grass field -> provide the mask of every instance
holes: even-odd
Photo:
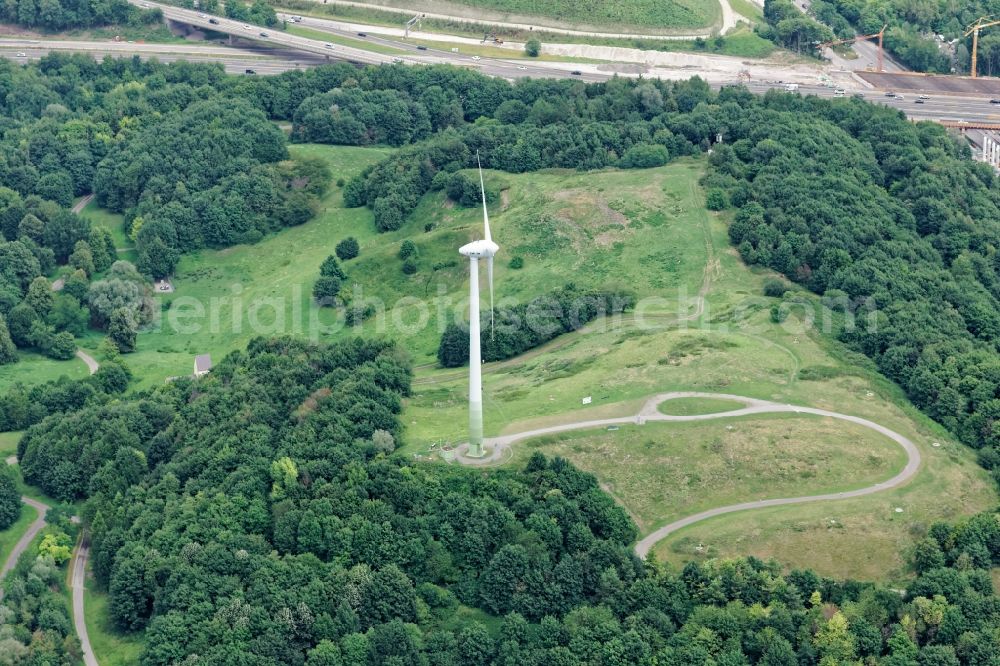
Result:
[[[293,333],[317,339],[332,339],[356,333],[391,337],[405,344],[419,365],[433,362],[442,328],[450,318],[466,316],[468,268],[456,251],[460,245],[481,233],[481,210],[451,206],[439,192],[426,197],[408,223],[396,233],[376,234],[369,209],[343,209],[339,190],[329,195],[318,218],[300,227],[285,230],[255,245],[197,252],[182,258],[174,279],[176,292],[163,298],[160,329],[139,335],[137,352],[126,357],[129,365],[146,384],[160,384],[166,377],[188,373],[195,354],[211,353],[216,360],[258,334]],[[502,175],[511,189],[494,208],[494,234],[504,249],[496,267],[497,303],[526,299],[572,280],[582,286],[628,285],[642,296],[677,291],[696,292],[699,282],[685,283],[678,276],[699,272],[705,261],[705,240],[697,236],[700,196],[692,185],[703,169],[700,162],[686,160],[647,172],[637,183],[634,173],[613,170],[585,175],[572,171],[549,171],[528,175]],[[378,303],[379,312],[356,331],[344,326],[342,314],[313,305],[310,293],[321,261],[347,235],[355,236],[361,245],[361,257],[344,263],[353,300]],[[335,177],[346,177],[386,154],[385,150],[304,145],[291,147],[294,153],[323,156],[331,163]],[[418,273],[404,276],[397,254],[401,240],[412,237],[419,249]],[[512,270],[506,265],[514,255],[524,257],[524,269]],[[204,307],[204,316],[192,322],[183,315]],[[622,274],[620,265],[635,265],[633,274]],[[673,309],[673,301],[664,301],[658,308]]]
[[[809,493],[837,492],[868,486],[891,477],[905,465],[906,454],[897,444],[866,428],[828,418],[787,417],[770,415],[685,423],[651,423],[644,426],[623,426],[618,430],[581,431],[533,440],[518,449],[521,460],[537,449],[549,456],[561,455],[601,479],[606,489],[627,507],[643,533],[648,533],[661,525],[700,511],[753,499],[794,496],[808,489]]]
[[[0,433],[0,457],[5,458],[16,454],[17,444],[23,432],[17,431],[19,432],[4,432]]]
[[[497,20],[502,18],[516,22],[525,22],[563,28],[632,28],[641,29],[662,28],[671,29],[709,27],[721,23],[721,5],[715,0],[619,0],[613,3],[581,3],[570,0],[435,0],[418,2],[414,0],[376,0],[369,4],[408,8],[449,15]]]
[[[106,593],[97,589],[93,579],[88,578],[84,594],[84,612],[87,629],[95,656],[102,666],[132,666],[139,663],[139,658],[145,645],[142,634],[122,634],[113,626],[108,613],[108,598]]]
[[[763,11],[760,6],[748,0],[729,0],[730,5],[735,12],[755,22],[759,22],[763,20]]]
[[[19,359],[17,363],[0,366],[0,391],[4,391],[14,384],[20,382],[26,385],[32,385],[59,378],[64,375],[74,379],[82,379],[88,375],[88,370],[83,362],[75,358],[63,361],[55,360],[36,353],[18,350]]]
[[[686,415],[709,414],[730,411],[745,407],[744,403],[736,401],[724,399],[693,397],[695,398],[676,398],[661,403],[658,408],[661,413],[671,415]]]

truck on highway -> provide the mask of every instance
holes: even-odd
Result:
[[[796,92],[799,88],[799,84],[795,83],[788,83],[784,85],[784,90],[787,92]]]

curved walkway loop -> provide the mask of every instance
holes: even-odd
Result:
[[[81,349],[77,349],[75,355],[87,365],[89,374],[93,375],[99,370],[99,363],[92,357]]]
[[[907,455],[907,463],[901,471],[888,480],[863,488],[843,492],[753,501],[710,509],[675,521],[656,530],[639,541],[635,548],[637,555],[644,558],[655,544],[670,534],[682,528],[709,518],[739,511],[810,502],[838,500],[868,495],[901,486],[915,475],[921,465],[921,455],[917,447],[909,438],[881,425],[863,418],[822,409],[778,403],[737,395],[700,392],[668,392],[650,397],[638,413],[632,416],[582,421],[552,426],[486,439],[483,444],[492,451],[485,458],[473,459],[463,456],[467,445],[457,449],[456,460],[466,465],[490,465],[500,462],[514,443],[535,437],[576,430],[628,424],[641,425],[649,421],[664,422],[699,421],[771,413],[796,413],[823,416],[851,422],[871,429],[893,440],[903,448]],[[661,413],[658,408],[661,403],[675,398],[721,398],[745,403],[745,408],[723,412],[693,415],[669,415]]]

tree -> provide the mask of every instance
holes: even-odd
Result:
[[[322,263],[320,267],[320,275],[326,277],[335,277],[342,281],[348,278],[338,263],[337,258],[333,255],[329,255]]]
[[[32,347],[31,333],[33,324],[41,319],[38,314],[28,303],[22,302],[11,310],[8,315],[7,324],[10,335],[15,345],[20,348]]]
[[[339,242],[336,246],[335,250],[336,256],[345,261],[355,258],[359,255],[360,250],[358,241],[353,237],[348,237]]]
[[[5,365],[15,363],[18,359],[15,346],[8,329],[6,321],[2,314],[0,314],[0,365]]]
[[[52,335],[46,353],[52,358],[59,360],[67,360],[73,358],[77,347],[73,335],[67,331],[62,331]]]
[[[135,350],[138,327],[133,311],[126,308],[117,308],[111,314],[108,326],[108,337],[117,347],[121,353],[129,353]]]
[[[314,285],[313,292],[313,297],[320,305],[333,305],[340,292],[342,284],[340,279],[334,276],[321,276]]]
[[[87,241],[81,240],[75,244],[73,252],[69,258],[69,264],[75,268],[83,271],[88,276],[92,276],[96,269],[96,266],[90,246]]]
[[[103,226],[97,225],[93,225],[88,236],[88,244],[91,250],[94,267],[95,272],[102,272],[107,270],[117,258],[117,251],[115,247],[113,238],[109,230]]]
[[[468,363],[469,357],[469,329],[463,326],[455,323],[449,323],[442,336],[438,351],[438,360],[441,366],[448,368],[455,367],[460,367]]]
[[[526,41],[524,48],[525,54],[531,57],[538,57],[541,52],[541,42],[537,39],[532,38]]]
[[[20,518],[22,505],[21,496],[9,466],[5,465],[0,468],[0,530],[6,530]]]
[[[398,254],[399,258],[403,260],[416,257],[418,253],[417,247],[413,241],[409,239],[405,239],[401,244]]]

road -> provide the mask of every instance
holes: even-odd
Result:
[[[467,16],[394,7],[379,4],[356,2],[349,0],[309,0],[321,4],[331,4],[356,7],[400,14],[408,19],[419,13],[421,17],[463,23],[486,24],[507,29],[523,31],[533,31],[537,29],[546,33],[576,36],[621,39],[630,39],[635,38],[669,40],[691,40],[699,37],[706,38],[714,35],[717,29],[723,35],[736,24],[736,15],[727,0],[718,0],[722,10],[722,25],[698,32],[683,34],[643,33],[630,33],[591,31],[564,28],[547,23],[545,17],[537,17],[537,23],[526,23],[527,17],[522,17],[520,21],[509,21],[496,17],[508,15],[488,11],[478,7],[474,9],[474,15]]]
[[[509,457],[509,450],[514,443],[541,436],[582,429],[592,429],[618,425],[642,425],[648,422],[679,422],[702,421],[771,413],[791,413],[817,415],[851,422],[871,429],[893,440],[903,448],[907,455],[907,462],[903,469],[890,479],[864,488],[842,492],[752,501],[710,509],[675,521],[652,532],[637,543],[635,549],[637,556],[644,558],[655,544],[676,530],[712,517],[740,511],[811,502],[840,500],[873,494],[898,487],[911,479],[917,472],[921,464],[921,454],[915,444],[908,438],[881,425],[863,418],[822,409],[778,403],[736,395],[695,392],[672,392],[652,395],[637,414],[631,416],[572,422],[486,439],[483,446],[491,452],[485,458],[471,459],[462,455],[464,448],[459,446],[455,459],[464,464],[477,466],[499,464]],[[683,416],[662,414],[658,408],[661,403],[676,398],[707,398],[732,400],[744,403],[746,407],[726,412]]]
[[[21,538],[14,546],[0,569],[0,580],[1,582],[16,565],[19,558],[27,549],[40,532],[46,525],[45,517],[49,507],[42,503],[22,495],[22,502],[36,510],[38,515]],[[4,590],[0,587],[0,601],[4,595]]]
[[[84,594],[86,579],[86,566],[89,555],[90,542],[88,531],[84,529],[73,560],[71,581],[72,595],[72,605],[74,626],[81,645],[85,666],[98,666],[90,641],[85,619],[84,604]]]

